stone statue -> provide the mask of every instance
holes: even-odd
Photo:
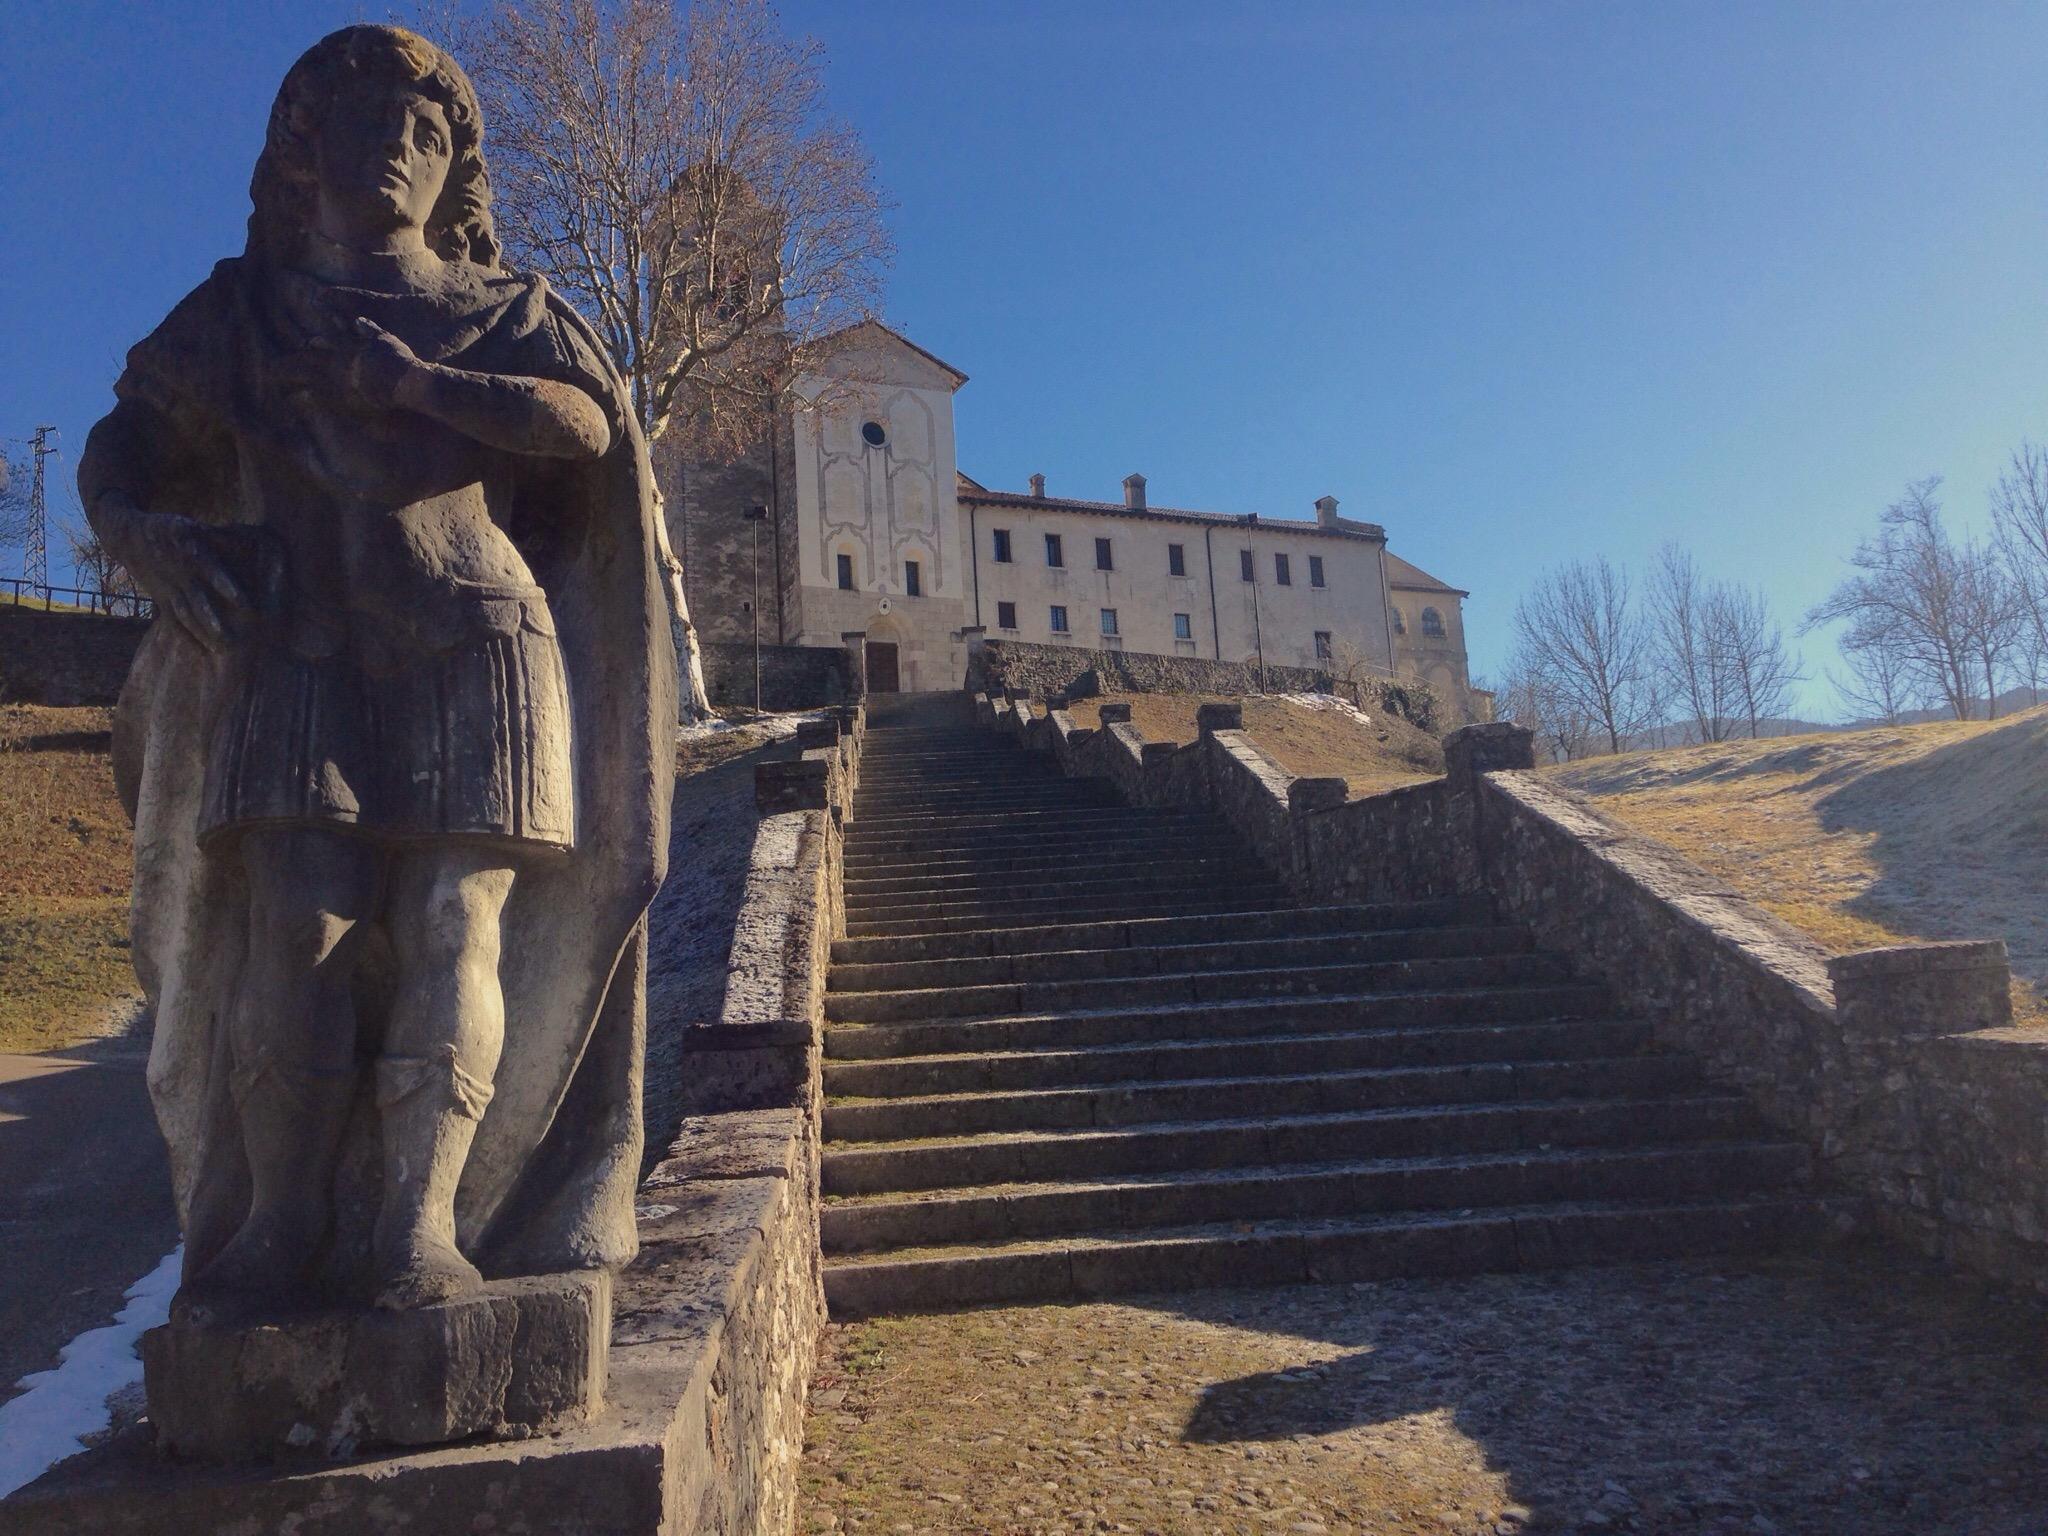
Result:
[[[209,1318],[265,1317],[296,1306],[424,1308],[459,1300],[500,1279],[616,1267],[634,1253],[647,908],[665,870],[675,684],[646,450],[626,389],[591,329],[538,278],[499,267],[474,90],[447,53],[402,28],[360,25],[332,34],[285,76],[254,174],[248,240],[135,348],[79,463],[80,490],[91,524],[159,605],[116,716],[117,770],[137,823],[134,954],[157,1018],[149,1074],[187,1235],[182,1303]]]

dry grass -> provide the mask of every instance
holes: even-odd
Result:
[[[1133,727],[1148,741],[1190,742],[1196,738],[1195,713],[1202,704],[1221,702],[1242,704],[1246,734],[1284,769],[1297,777],[1344,777],[1354,797],[1441,775],[1444,766],[1438,741],[1404,721],[1378,712],[1360,712],[1335,700],[1320,708],[1300,696],[1276,695],[1237,697],[1201,694],[1131,694],[1076,701],[1068,710],[1080,727],[1096,727],[1102,703],[1130,704]]]
[[[2017,1012],[2029,1028],[2048,1028],[2041,992],[2048,975],[2048,707],[1994,722],[1947,722],[1626,754],[1546,769],[1563,784],[1593,797],[1615,820],[1670,845],[1835,953],[1911,940],[2005,937],[2012,952]]]
[[[127,819],[115,795],[109,758],[110,713],[107,709],[0,705],[0,1051],[23,1052],[57,1049],[103,1033],[137,991],[131,965],[126,920],[133,845]]]

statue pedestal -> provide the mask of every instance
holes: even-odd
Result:
[[[586,1420],[602,1407],[611,1321],[611,1278],[600,1271],[493,1282],[473,1297],[408,1311],[325,1310],[264,1322],[210,1322],[179,1315],[141,1340],[149,1411],[162,1447],[176,1456],[222,1461],[299,1457],[340,1459],[379,1446],[422,1446],[476,1438],[521,1438]]]

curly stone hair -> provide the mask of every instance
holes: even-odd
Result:
[[[309,49],[288,71],[270,113],[266,141],[252,177],[247,252],[252,258],[280,264],[295,258],[311,226],[316,187],[311,131],[341,92],[395,84],[419,91],[442,105],[452,133],[453,153],[448,178],[424,233],[429,246],[445,259],[461,259],[492,269],[501,257],[490,213],[490,187],[481,149],[482,117],[473,86],[448,52],[407,29],[385,25],[355,25],[333,33]]]

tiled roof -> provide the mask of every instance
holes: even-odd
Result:
[[[1123,503],[1032,496],[1027,493],[960,489],[959,501],[984,506],[1005,506],[1094,517],[1123,517],[1138,520],[1172,521],[1228,528],[1248,526],[1292,534],[1385,541],[1385,531],[1378,525],[1345,519],[1340,527],[1325,527],[1313,520],[1274,519],[1255,514],[1243,515],[1160,507],[1133,508]]]
[[[1470,595],[1468,591],[1450,586],[1389,551],[1386,555],[1389,587],[1400,590],[1435,591],[1463,598]]]

